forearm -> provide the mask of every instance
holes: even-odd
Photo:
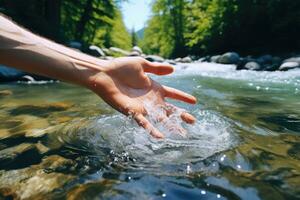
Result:
[[[29,72],[77,84],[86,86],[88,83],[91,76],[99,71],[100,73],[108,62],[84,54],[55,43],[33,34],[26,30],[21,28],[2,16],[0,16],[0,64],[2,64],[20,69]]]

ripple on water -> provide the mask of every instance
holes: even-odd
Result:
[[[93,155],[100,158],[104,156],[109,152],[114,152],[114,154],[127,154],[141,165],[145,164],[155,166],[163,164],[183,164],[202,160],[219,152],[230,148],[237,143],[236,137],[233,133],[231,123],[225,118],[216,113],[209,111],[199,111],[195,114],[198,120],[195,125],[185,125],[187,132],[187,136],[185,137],[174,135],[174,133],[166,133],[169,131],[161,129],[167,136],[164,140],[158,140],[153,138],[144,130],[136,125],[134,121],[122,115],[108,115],[90,119],[83,119],[79,121],[73,121],[61,129],[59,137],[62,142],[68,145],[70,149],[77,149],[89,152]]]

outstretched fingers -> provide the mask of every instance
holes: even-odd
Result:
[[[143,66],[144,72],[151,73],[158,75],[166,75],[172,73],[174,70],[172,66],[168,64],[164,63],[158,63],[152,62],[145,60],[145,64]]]
[[[164,96],[170,98],[179,100],[187,103],[194,104],[195,104],[197,100],[196,99],[195,97],[179,90],[169,87],[165,86],[164,87],[163,85],[164,95]]]
[[[196,118],[192,115],[183,110],[183,111],[177,107],[169,103],[166,103],[167,107],[167,116],[169,116],[176,112],[181,112],[180,115],[181,119],[185,122],[189,124],[194,124],[196,120]]]
[[[145,129],[151,133],[149,134],[156,138],[164,138],[164,135],[153,126],[142,114],[136,114],[138,115],[134,116],[135,121],[137,122],[139,126],[143,127]]]

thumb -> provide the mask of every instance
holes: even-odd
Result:
[[[174,69],[170,64],[162,63],[157,63],[148,61],[147,60],[143,66],[144,72],[152,73],[158,75],[164,75],[171,74],[174,70]]]

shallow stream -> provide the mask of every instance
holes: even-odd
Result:
[[[152,77],[163,84],[180,89],[197,97],[199,102],[195,105],[188,105],[175,101],[170,101],[197,116],[197,123],[193,125],[183,125],[187,131],[186,137],[170,133],[163,126],[159,127],[168,137],[163,140],[153,139],[130,119],[116,112],[90,91],[64,83],[38,83],[33,84],[17,83],[0,85],[0,104],[0,199],[10,198],[33,199],[153,199],[247,199],[251,200],[262,199],[296,199],[300,197],[300,70],[293,70],[286,72],[270,72],[236,71],[234,66],[203,63],[177,65],[175,73],[167,77]]]

